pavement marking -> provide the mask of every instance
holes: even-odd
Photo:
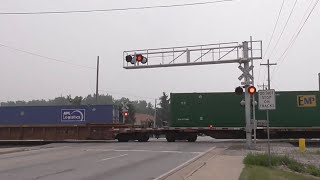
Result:
[[[163,151],[147,150],[125,150],[109,149],[87,149],[84,151],[104,151],[108,152],[106,151],[122,152],[148,152],[163,153],[184,153],[199,154],[200,154],[204,152],[194,152],[178,151]]]
[[[201,153],[189,160],[176,167],[175,168],[170,170],[163,174],[153,179],[154,180],[162,180],[166,178],[177,171],[183,168],[191,163],[195,161],[207,153],[211,151],[217,147],[213,147],[211,148],[206,151]]]
[[[129,155],[127,154],[122,154],[122,155],[111,157],[99,160],[100,161],[96,161],[99,162],[109,160],[121,157]]]
[[[113,151],[122,152],[150,152],[165,153],[189,153],[196,154],[200,154],[203,152],[193,152],[177,151],[162,151],[146,150],[115,150]]]
[[[83,151],[114,151],[114,149],[86,149]]]

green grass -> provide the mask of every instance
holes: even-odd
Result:
[[[242,172],[240,177],[239,180],[319,180],[319,178],[312,177],[298,174],[291,172],[280,170],[273,168],[258,166],[247,165]]]
[[[320,177],[320,168],[313,165],[305,165],[287,156],[271,155],[270,160],[271,158],[271,167],[285,166],[291,170],[296,172],[308,174]],[[244,161],[244,165],[253,165],[257,166],[270,167],[269,162],[268,155],[266,154],[249,154],[245,157]]]

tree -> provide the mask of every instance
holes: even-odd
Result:
[[[62,97],[63,96],[59,97],[56,97],[55,99],[47,101],[46,103],[43,103],[43,105],[53,105],[57,106],[62,105],[69,105],[71,104],[67,97]]]
[[[80,106],[83,98],[81,97],[83,96],[76,96],[75,98],[71,98],[71,95],[68,95],[67,98],[70,103],[75,106]]]
[[[170,121],[170,100],[168,96],[164,91],[163,94],[159,99],[160,101],[159,106],[160,104],[160,108],[157,108],[157,117],[156,124],[159,128],[160,127],[164,125],[168,125]]]
[[[138,101],[134,101],[132,102],[136,109],[136,112],[139,113],[153,115],[154,111],[151,103],[144,100],[140,100]]]
[[[99,105],[114,104],[114,100],[112,96],[113,95],[109,95],[107,94],[108,95],[100,94],[98,96],[98,102],[96,102],[96,98],[95,94],[91,95],[91,94],[89,95],[83,99],[82,104],[85,105]]]

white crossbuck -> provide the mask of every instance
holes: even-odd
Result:
[[[247,69],[246,69],[240,65],[238,67],[243,73],[237,78],[240,80],[241,80],[246,76],[248,76],[252,81],[254,78],[250,73],[250,71],[255,67],[252,65]]]

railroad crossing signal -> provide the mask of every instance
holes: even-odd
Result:
[[[262,59],[262,41],[253,41],[250,38],[250,42],[245,41],[240,44],[237,42],[222,43],[205,45],[189,46],[180,47],[162,48],[155,49],[133,50],[123,52],[123,68],[128,69],[156,68],[171,67],[184,66],[205,65],[214,64],[235,63],[244,64],[244,68],[240,65],[238,68],[244,73],[237,79],[241,80],[245,77],[245,82],[241,82],[246,88],[244,101],[245,103],[246,139],[247,147],[251,147],[251,141],[252,137],[251,135],[252,131],[250,123],[251,117],[250,95],[247,88],[253,83],[253,75],[249,73],[253,69],[253,65],[249,67],[249,62],[258,59]],[[143,60],[139,55],[143,55],[153,59],[150,63],[147,59]],[[148,63],[145,65],[139,66],[136,60],[141,60],[141,64]],[[190,53],[196,57],[191,59]],[[249,58],[249,53],[251,50],[251,55]],[[238,92],[242,89],[237,88]],[[241,49],[243,53],[240,53]],[[201,54],[197,55],[194,54]]]
[[[235,93],[238,95],[242,95],[243,93],[243,88],[239,86],[235,88]]]
[[[246,69],[240,65],[238,67],[243,73],[237,78],[240,80],[241,80],[246,76],[248,76],[252,81],[254,78],[250,73],[251,69],[252,71],[254,67],[252,64],[248,69]],[[248,84],[243,84],[246,85],[250,85]]]
[[[141,54],[136,54],[134,55],[127,55],[126,58],[125,56],[126,62],[133,64],[137,64],[135,63],[140,62],[143,64],[147,63],[148,59]]]
[[[254,95],[256,92],[256,88],[254,86],[250,86],[248,89],[249,94]]]
[[[128,111],[129,107],[128,108],[128,103],[126,102],[127,103],[121,102],[122,106],[122,111]]]
[[[128,118],[129,114],[128,112],[124,112],[124,117],[127,118]]]

